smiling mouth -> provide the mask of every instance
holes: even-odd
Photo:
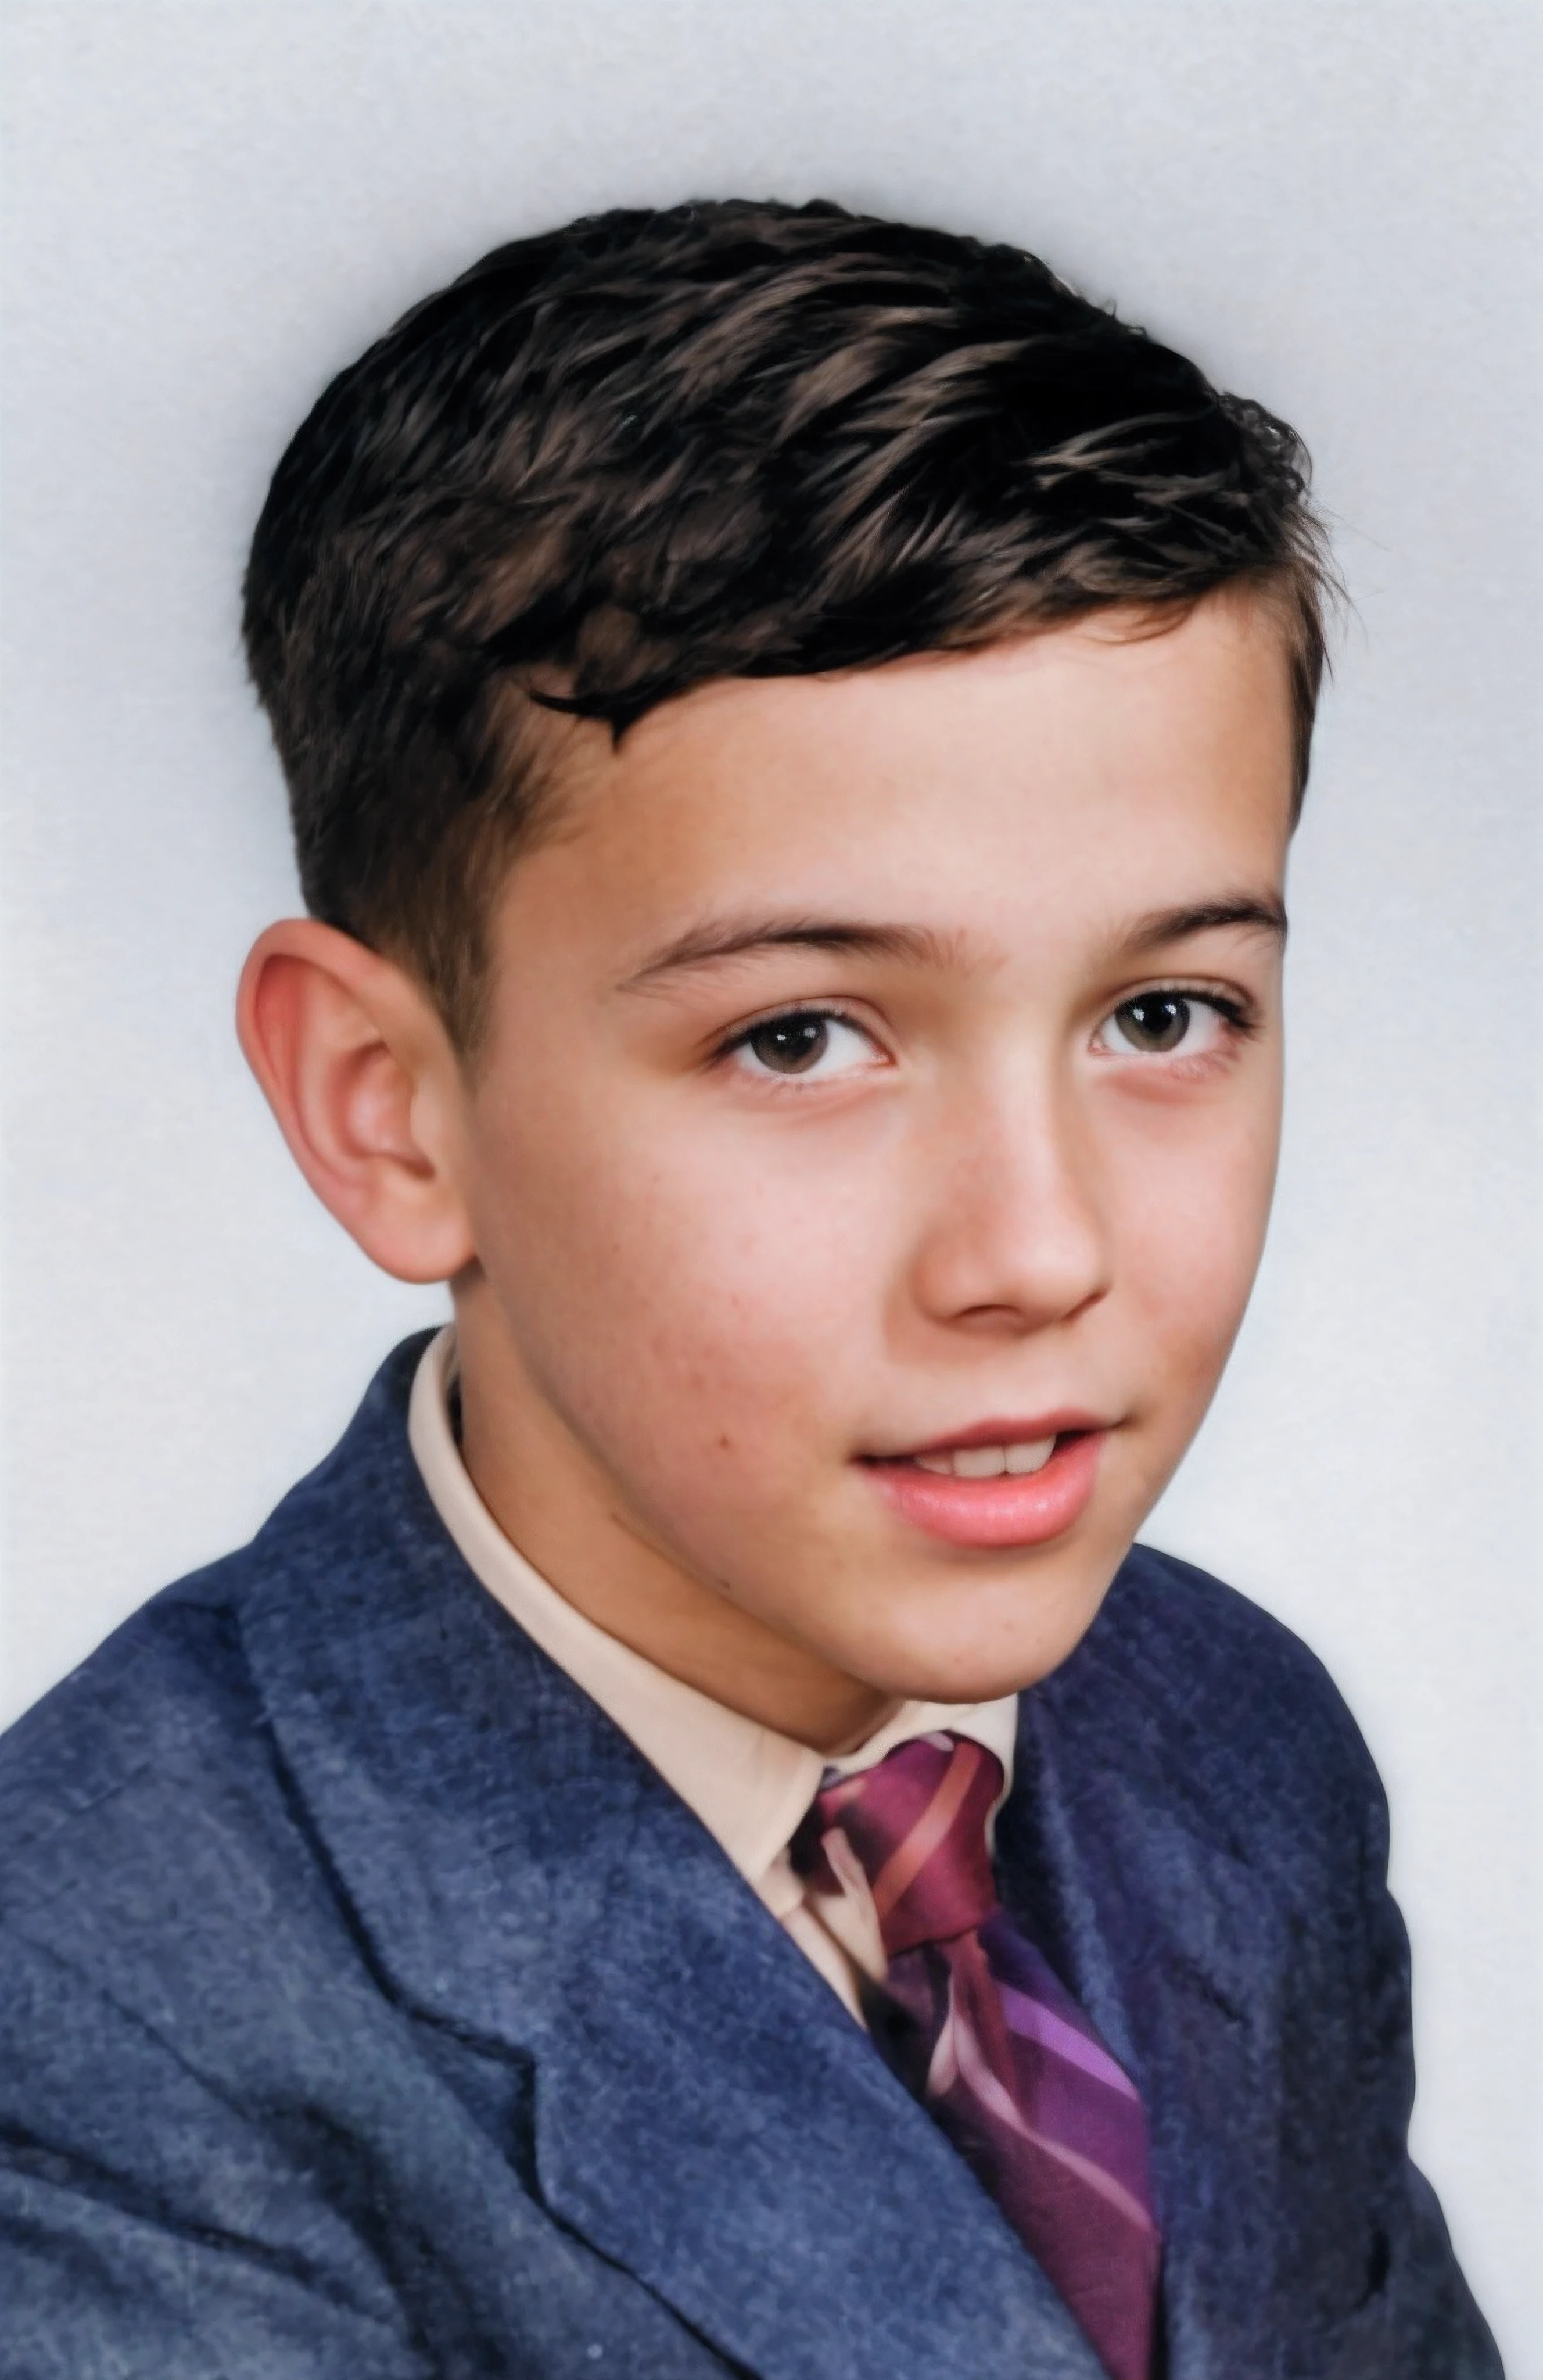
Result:
[[[934,1443],[899,1453],[862,1458],[863,1465],[896,1517],[925,1535],[969,1548],[1025,1547],[1057,1538],[1081,1516],[1092,1496],[1110,1425],[1084,1413],[1048,1415],[1030,1423],[992,1422],[962,1433],[959,1439]]]

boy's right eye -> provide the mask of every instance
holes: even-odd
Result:
[[[872,1062],[876,1052],[869,1035],[844,1018],[830,1012],[799,1010],[764,1019],[738,1035],[725,1052],[742,1071],[759,1076],[806,1077],[818,1075],[822,1080],[851,1073]]]

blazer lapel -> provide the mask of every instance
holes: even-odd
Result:
[[[1058,2297],[944,2140],[697,1822],[594,1705],[520,1633],[470,1575],[434,1515],[406,1446],[402,1417],[409,1350],[383,1374],[343,1447],[269,1524],[270,1559],[242,1625],[275,1734],[377,1962],[409,2008],[534,2061],[537,2184],[550,2214],[662,2299],[733,2364],[769,2380],[888,2380],[966,2372],[976,2380],[1100,2380],[1100,2366]]]
[[[1163,1645],[1132,1642],[1118,1585],[1094,1630],[1061,1672],[1022,1698],[1016,1788],[998,1824],[1004,1891],[1141,2091],[1148,2118],[1155,2189],[1164,2237],[1163,2286],[1170,2380],[1268,2380],[1279,2364],[1279,2333],[1271,2313],[1279,2228],[1280,1979],[1284,1971],[1281,1910],[1264,1884],[1218,1835],[1213,1815],[1186,1807],[1181,1776],[1152,1721],[1152,1698],[1162,1692]]]

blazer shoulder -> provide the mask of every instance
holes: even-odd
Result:
[[[1069,1661],[1040,1690],[1051,1724],[1111,1748],[1121,1766],[1140,1770],[1147,1786],[1202,1812],[1234,1848],[1367,1851],[1375,1864],[1386,1855],[1386,1806],[1379,1779],[1360,1730],[1323,1663],[1293,1631],[1235,1589],[1172,1554],[1138,1545],[1124,1563],[1095,1624]]]
[[[249,1655],[249,1635],[261,1607],[274,1600],[326,1628],[354,1571],[367,1580],[377,1554],[371,1524],[378,1504],[397,1493],[410,1464],[404,1434],[407,1398],[414,1366],[430,1334],[421,1332],[396,1349],[382,1366],[341,1443],[286,1496],[250,1543],[153,1596],[0,1738],[0,1788],[7,1815],[0,1848],[0,1899],[6,1904],[57,1893],[67,1876],[76,1881],[132,1809],[142,1839],[163,1853],[183,1810],[201,1812],[235,1793],[239,1781],[271,1774],[275,1759],[259,1670]]]
[[[1323,1735],[1325,1750],[1336,1740],[1345,1753],[1364,1756],[1363,1742],[1344,1700],[1322,1660],[1293,1630],[1243,1593],[1175,1555],[1137,1544],[1118,1574],[1094,1632],[1100,1650],[1152,1683],[1164,1702],[1205,1720],[1207,1740],[1245,1740],[1264,1714]]]
[[[247,1754],[255,1718],[237,1609],[251,1564],[249,1548],[164,1589],[130,1616],[76,1669],[0,1735],[0,1791],[7,1814],[0,1856],[0,1888],[7,1903],[30,1898],[57,1881],[66,1841],[91,1833],[94,1821],[128,1791],[165,1803],[168,1819],[178,1792],[208,1783]]]

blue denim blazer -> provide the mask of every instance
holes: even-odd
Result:
[[[337,1451],[291,1494],[250,1547],[154,1599],[0,1744],[0,2372],[18,2380],[1100,2380],[1097,2362],[1047,2281],[947,2143],[682,1803],[473,1579],[431,1509],[405,1439],[415,1341],[391,1357]],[[1500,2365],[1404,2143],[1411,2088],[1405,1937],[1384,1885],[1385,1805],[1363,1743],[1318,1664],[1290,1634],[1231,1591],[1160,1553],[1135,1551],[1082,1646],[1023,1701],[1016,1783],[999,1827],[1001,1885],[1144,2093],[1164,2234],[1167,2380],[1492,2380]]]

